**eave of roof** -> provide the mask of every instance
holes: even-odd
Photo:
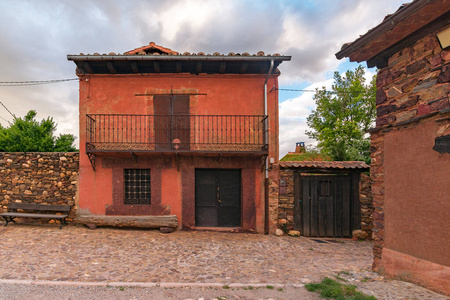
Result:
[[[272,61],[270,60],[279,61],[287,61],[291,60],[291,56],[241,56],[213,55],[144,55],[67,55],[67,59],[73,61],[132,61],[153,60],[160,61]]]
[[[447,14],[450,10],[450,0],[416,0],[411,3],[403,7],[393,14],[388,16],[378,25],[351,43],[344,44],[341,50],[335,54],[339,60],[347,56],[352,61],[360,62],[365,61],[370,61],[380,54],[435,20]],[[377,63],[372,63],[374,67]]]
[[[357,169],[363,171],[367,170],[371,167],[362,161],[280,161],[278,165],[282,168],[310,169],[342,169],[340,170],[349,169]]]
[[[78,55],[68,55],[67,59],[76,62],[78,75],[91,74],[113,74],[184,73],[199,74],[203,73],[210,74],[267,74],[271,69],[273,74],[280,74],[276,67],[283,62],[291,60],[291,56],[282,56],[278,53],[266,55],[261,50],[257,54],[251,55],[246,52],[242,54],[231,52],[227,55],[216,52],[212,54],[205,54],[204,52],[194,53],[185,52],[182,54],[168,48],[157,45],[152,41],[149,44],[126,52],[122,54],[111,53],[102,55],[98,53],[91,55],[80,54]]]
[[[138,74],[161,73],[220,74],[268,74],[272,60],[274,63],[272,74],[279,74],[277,67],[284,61],[288,61],[292,58],[289,56],[260,56],[204,55],[67,55],[68,60],[74,61],[77,66],[77,75],[92,74]]]

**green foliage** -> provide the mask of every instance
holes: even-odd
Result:
[[[35,120],[36,111],[30,110],[24,118],[15,118],[13,123],[8,127],[4,127],[0,125],[0,152],[68,152],[77,151],[74,147],[75,136],[71,134],[61,134],[56,138],[53,134],[56,129],[56,125],[51,117],[44,119],[39,122]]]
[[[360,66],[354,71],[347,71],[343,77],[336,71],[334,75],[334,83],[332,87],[332,91],[326,91],[324,87],[321,90],[317,89],[314,97],[317,107],[307,119],[307,124],[313,130],[305,132],[309,137],[315,139],[319,142],[318,146],[328,155],[334,160],[342,161],[347,160],[360,160],[370,164],[370,141],[365,131],[371,126],[375,119],[376,113],[375,101],[376,95],[375,75],[369,84],[365,86],[364,67]]]
[[[321,149],[317,148],[313,146],[309,145],[310,146],[306,146],[305,152],[299,153],[290,153],[286,154],[283,158],[280,159],[280,161],[324,161],[331,160],[331,157],[328,156],[323,153],[322,153]]]
[[[376,300],[375,296],[368,296],[356,290],[356,287],[352,285],[346,285],[333,280],[329,278],[325,277],[320,283],[316,283],[306,284],[305,287],[308,291],[313,292],[319,292],[322,298],[326,298],[342,300]]]

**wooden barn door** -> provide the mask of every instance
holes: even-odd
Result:
[[[360,210],[358,194],[355,198],[355,189],[353,177],[349,175],[332,175],[310,176],[302,176],[296,175],[296,189],[297,199],[295,205],[295,215],[294,220],[296,228],[300,229],[302,235],[314,237],[351,237],[353,230],[359,228],[360,217],[359,208]]]
[[[203,227],[241,227],[241,174],[240,170],[206,169],[196,169],[195,174],[195,218],[196,226]]]

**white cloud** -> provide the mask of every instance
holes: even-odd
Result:
[[[305,132],[308,128],[306,121],[307,118],[311,113],[315,106],[315,103],[313,99],[314,92],[303,92],[300,96],[289,99],[279,104],[280,124],[279,130],[280,148],[280,157],[283,157],[288,151],[294,151],[296,142],[304,142],[307,144],[316,144],[314,140],[310,139]],[[333,78],[329,80],[318,82],[304,88],[304,90],[315,90],[316,88],[320,89],[323,87],[329,91],[333,82]]]
[[[261,49],[266,53],[279,53],[292,56],[292,61],[281,64],[280,85],[308,82],[321,82],[327,79],[341,62],[335,59],[334,55],[340,48],[342,44],[353,40],[380,22],[386,14],[394,12],[404,0],[365,1],[361,0],[247,1],[179,0],[166,1],[152,0],[121,1],[117,0],[80,0],[76,1],[0,1],[0,81],[44,80],[70,78],[75,78],[75,64],[66,60],[66,54],[123,52],[145,45],[151,41],[180,52],[244,52],[255,53]],[[45,86],[13,87],[0,87],[0,100],[17,115],[23,116],[29,109],[37,109],[39,117],[52,116],[58,123],[58,131],[78,135],[78,86],[76,82],[70,82]],[[292,105],[292,112],[282,107],[288,119],[293,111],[304,116],[310,108],[307,100],[291,100],[285,106]],[[0,117],[8,119],[8,113],[0,107]],[[281,123],[286,124],[290,121],[281,113]],[[6,121],[0,119],[4,126]]]

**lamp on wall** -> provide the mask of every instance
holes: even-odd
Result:
[[[437,34],[437,38],[440,44],[442,49],[444,49],[450,46],[450,27],[448,27],[438,33]]]

